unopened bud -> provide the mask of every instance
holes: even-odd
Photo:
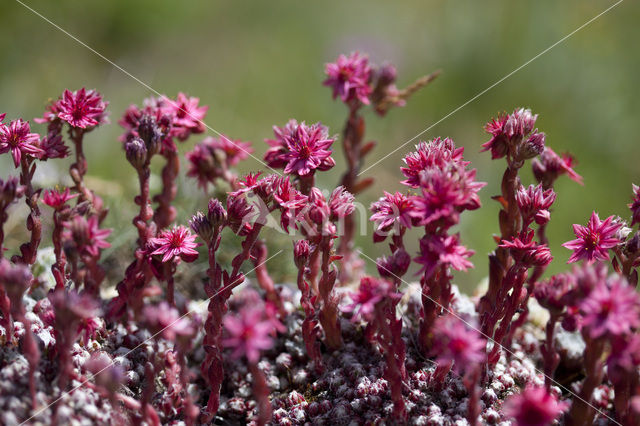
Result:
[[[127,159],[137,171],[141,169],[145,166],[147,159],[147,148],[143,140],[139,138],[133,138],[133,139],[125,143],[125,150]]]

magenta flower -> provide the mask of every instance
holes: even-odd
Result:
[[[481,363],[486,360],[485,348],[487,344],[478,331],[466,327],[462,320],[451,315],[439,316],[433,327],[433,346],[432,351],[436,358],[436,362],[441,365],[445,365],[453,362],[453,368],[460,374],[470,367]]]
[[[328,132],[327,128],[319,123],[308,126],[303,122],[297,126],[295,133],[291,135],[286,135],[285,139],[287,151],[282,158],[287,163],[284,169],[284,173],[291,173],[303,176],[313,172],[316,169],[327,170],[335,164],[331,158],[332,151],[329,149],[334,140],[328,137]]]
[[[576,224],[572,225],[577,239],[561,244],[564,247],[574,251],[567,262],[570,263],[585,259],[590,264],[597,260],[608,260],[609,256],[608,249],[612,248],[621,242],[616,236],[617,232],[622,225],[614,221],[614,216],[609,217],[602,222],[597,214],[594,210],[587,226],[583,226]]]
[[[335,188],[329,198],[328,204],[332,215],[335,219],[340,218],[350,215],[355,209],[354,200],[354,196],[349,192],[345,190],[344,186],[339,186]]]
[[[172,135],[181,140],[185,140],[191,133],[201,133],[205,131],[204,118],[208,110],[209,106],[199,106],[199,98],[193,97],[189,97],[180,91],[177,96],[176,101],[163,97],[164,112],[173,116],[173,126]]]
[[[294,119],[290,119],[288,123],[283,127],[273,126],[273,131],[276,139],[265,139],[265,141],[270,147],[266,152],[263,158],[269,167],[276,168],[283,168],[287,165],[287,161],[284,159],[285,155],[288,151],[286,141],[288,138],[292,138],[297,130],[298,122]]]
[[[628,206],[632,213],[632,219],[631,226],[635,225],[636,223],[640,223],[640,189],[637,185],[633,184],[632,187],[633,192],[633,196],[632,203],[628,205]]]
[[[583,327],[587,329],[591,338],[595,339],[605,335],[619,336],[629,332],[640,325],[640,298],[634,289],[622,278],[618,276],[613,276],[605,282],[599,282],[596,286],[582,302],[579,307],[583,318]]]
[[[420,187],[421,175],[425,170],[432,168],[442,168],[453,163],[458,164],[463,168],[471,163],[463,161],[464,147],[456,148],[453,140],[449,138],[442,139],[438,137],[427,142],[420,142],[416,147],[416,151],[410,153],[405,156],[403,160],[407,167],[401,167],[401,170],[407,179],[401,183],[414,188]]]
[[[529,266],[547,266],[553,259],[549,248],[545,245],[539,245],[533,240],[534,236],[534,231],[530,229],[516,237],[511,238],[509,241],[503,240],[499,246],[505,248],[509,249],[513,257],[516,261]]]
[[[270,349],[273,345],[272,334],[274,330],[274,318],[265,318],[265,309],[255,307],[253,308],[244,308],[236,315],[229,315],[225,316],[223,321],[228,337],[222,341],[223,346],[233,349],[232,357],[237,359],[245,355],[249,362],[254,363],[258,361],[260,357],[260,351]]]
[[[368,322],[372,320],[376,305],[382,301],[389,298],[393,300],[400,300],[401,294],[395,292],[393,284],[385,280],[366,276],[361,279],[358,291],[350,294],[353,303],[341,308],[346,312],[354,312],[353,319],[354,321],[360,318]]]
[[[102,95],[94,90],[86,90],[84,88],[73,92],[65,90],[61,98],[55,105],[53,111],[57,113],[57,117],[69,123],[72,127],[83,128],[93,127],[104,122],[106,118],[105,111],[108,103],[103,101]],[[45,113],[45,120],[47,116]]]
[[[175,226],[171,229],[162,231],[157,238],[153,238],[148,241],[152,250],[151,255],[162,255],[162,262],[164,263],[170,260],[176,260],[181,259],[187,262],[192,262],[196,260],[198,253],[195,249],[198,245],[195,241],[197,235],[192,235],[190,230],[183,226]]]
[[[340,55],[335,63],[330,63],[326,64],[325,72],[328,77],[322,84],[333,89],[333,98],[340,97],[343,102],[347,103],[355,99],[357,99],[364,104],[369,104],[370,102],[368,97],[372,90],[369,84],[371,76],[371,69],[366,56],[362,56],[357,52],[353,52],[350,56]]]
[[[291,183],[290,179],[286,176],[281,178],[275,178],[274,185],[273,198],[278,205],[281,211],[281,225],[285,232],[289,232],[289,227],[292,223],[297,230],[297,220],[302,211],[306,206],[308,202],[308,197],[299,192]]]
[[[503,410],[507,418],[513,418],[516,422],[517,426],[550,426],[567,407],[566,402],[558,402],[557,398],[549,392],[543,387],[528,386],[522,393],[513,395],[508,398],[503,406]]]
[[[195,331],[191,322],[187,319],[186,315],[181,316],[177,310],[169,305],[167,302],[163,301],[158,305],[147,305],[143,308],[142,315],[142,319],[149,327],[151,332],[155,335],[160,334],[162,338],[171,341],[175,341],[177,337],[184,336],[191,336]]]
[[[393,279],[402,277],[407,271],[411,262],[411,257],[406,251],[399,247],[392,255],[386,257],[378,258],[376,263],[379,274],[383,277]]]
[[[43,203],[57,210],[62,209],[70,199],[77,198],[79,194],[71,194],[69,188],[65,188],[64,192],[57,189],[54,189],[45,191],[42,199]]]
[[[60,134],[54,132],[50,132],[47,136],[42,139],[39,144],[39,148],[44,152],[41,154],[40,159],[44,161],[48,159],[64,158],[69,155],[69,148],[65,144]]]
[[[417,217],[414,207],[413,198],[399,192],[392,194],[385,191],[384,196],[372,204],[370,208],[373,213],[369,219],[375,223],[376,231],[376,235],[386,237],[386,233],[392,230],[398,235],[400,232],[400,226],[407,228],[411,228],[413,222]]]
[[[503,158],[509,151],[509,149],[515,141],[521,140],[532,132],[538,116],[532,114],[530,110],[521,108],[508,115],[503,114],[499,115],[497,119],[494,119],[485,126],[485,131],[493,136],[491,139],[482,145],[482,152],[490,150],[493,159]],[[544,144],[544,137],[537,136],[529,141],[534,145]],[[542,149],[538,145],[538,149],[541,153]]]
[[[575,166],[575,159],[569,154],[564,154],[560,156],[554,152],[551,148],[547,146],[537,159],[533,159],[532,164],[533,172],[536,179],[540,182],[546,183],[548,186],[560,176],[566,174],[569,178],[582,185],[583,183],[582,177],[573,170],[573,166]]]
[[[64,239],[73,243],[80,253],[87,254],[94,257],[98,256],[100,249],[108,248],[112,245],[105,240],[112,233],[112,229],[100,229],[97,216],[91,216],[88,220],[83,216],[75,216],[71,222],[65,222],[64,225],[69,230],[64,232]]]
[[[541,225],[547,223],[550,217],[549,209],[557,197],[552,188],[544,191],[541,184],[537,186],[531,185],[527,188],[521,185],[516,194],[516,201],[525,222],[529,223],[534,220],[537,224]]]
[[[428,278],[442,265],[449,266],[456,270],[461,270],[465,271],[469,268],[473,268],[473,264],[468,260],[475,252],[459,244],[459,235],[427,235],[420,240],[420,255],[413,260],[423,265],[419,273],[423,273]]]
[[[0,155],[11,151],[15,167],[19,166],[23,155],[37,158],[45,152],[38,146],[40,139],[38,134],[34,133],[30,133],[30,127],[29,122],[26,122],[21,119],[18,119],[11,122],[8,126],[0,125]]]

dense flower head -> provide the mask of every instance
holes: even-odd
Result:
[[[68,123],[73,127],[85,129],[96,126],[105,122],[106,118],[105,110],[108,104],[97,91],[82,89],[72,92],[69,90],[65,90],[62,96],[54,105],[44,117],[48,121],[56,117]]]
[[[529,386],[520,394],[516,394],[509,397],[505,402],[503,409],[506,417],[516,420],[517,426],[550,426],[568,406],[565,402],[558,402],[557,398],[543,387]]]
[[[449,314],[439,317],[434,324],[433,329],[433,345],[432,352],[436,357],[437,364],[445,365],[453,362],[453,367],[458,373],[462,373],[467,369],[485,361],[486,357],[485,351],[486,343],[478,331],[467,327],[461,319]]]
[[[531,185],[527,188],[521,185],[516,194],[516,200],[524,221],[527,224],[533,221],[540,225],[546,224],[549,220],[550,216],[549,208],[556,199],[556,195],[553,189],[543,190],[542,185],[540,184],[536,186]]]
[[[387,280],[374,278],[375,277],[366,276],[361,279],[360,284],[356,293],[351,293],[352,303],[342,308],[343,312],[354,312],[353,320],[360,318],[366,321],[372,321],[377,304],[385,300],[389,300],[396,302],[400,299],[401,295],[395,291],[393,284]]]
[[[71,221],[63,223],[67,229],[63,235],[64,240],[69,242],[79,253],[89,255],[94,257],[98,255],[100,250],[112,246],[105,240],[112,233],[111,229],[99,229],[98,217],[94,215],[87,219],[83,216],[75,216]]]
[[[632,186],[633,194],[632,202],[628,206],[632,213],[632,217],[631,226],[635,225],[636,223],[640,223],[640,189],[637,185],[633,184]]]
[[[169,305],[165,300],[157,305],[146,305],[142,311],[142,319],[147,325],[154,336],[160,334],[162,338],[173,341],[182,336],[186,337],[193,335],[195,330],[189,319],[184,315],[181,316],[177,310]]]
[[[14,176],[10,176],[4,180],[0,179],[0,210],[4,210],[8,206],[18,199],[24,195],[25,190],[24,186],[20,185],[18,178]]]
[[[199,98],[194,97],[190,97],[181,92],[179,92],[175,100],[164,97],[165,112],[172,115],[173,118],[172,123],[173,127],[172,134],[180,140],[185,140],[193,133],[202,133],[206,130],[203,120],[205,117],[209,107],[199,105]]]
[[[71,194],[70,188],[65,188],[63,192],[59,189],[45,190],[44,194],[42,199],[43,203],[57,210],[64,208],[69,200],[76,198],[80,194]]]
[[[598,260],[609,260],[609,255],[608,250],[618,245],[621,241],[617,238],[616,233],[622,225],[616,221],[614,216],[609,217],[602,222],[597,214],[594,210],[586,227],[574,223],[573,228],[577,239],[562,244],[566,249],[574,250],[568,261],[570,263],[585,259],[588,263],[592,263]]]
[[[280,208],[281,214],[281,225],[285,232],[288,232],[289,226],[293,224],[297,229],[297,221],[303,209],[307,206],[308,198],[295,188],[288,177],[276,177],[274,183],[273,198]]]
[[[273,345],[273,341],[272,334],[275,329],[274,324],[275,318],[268,316],[267,311],[263,308],[252,306],[254,307],[244,307],[235,315],[225,315],[223,322],[228,337],[222,341],[224,346],[232,349],[232,357],[236,359],[246,356],[249,362],[254,363],[259,360],[261,351],[270,349]]]
[[[142,108],[132,104],[125,111],[118,124],[125,129],[125,133],[120,136],[119,140],[124,143],[134,137],[139,137],[144,140],[147,145],[160,143],[165,138],[169,136],[172,130],[173,117],[167,106],[167,98],[148,98],[144,100]]]
[[[305,122],[299,123],[295,120],[291,120],[282,128],[274,126],[274,134],[276,139],[266,141],[270,146],[264,157],[269,167],[284,168],[285,173],[290,173],[301,176],[305,176],[318,170],[327,171],[335,165],[330,147],[335,140],[328,137],[328,129],[319,123],[307,126]]]
[[[18,119],[6,125],[0,125],[0,155],[10,151],[14,162],[15,167],[19,167],[22,156],[26,156],[31,157],[38,158],[45,152],[39,147],[40,139],[38,134],[30,132],[30,127],[29,122]]]
[[[369,104],[369,96],[372,90],[369,84],[371,77],[371,69],[367,57],[361,55],[356,51],[347,56],[341,54],[335,62],[326,64],[325,72],[328,78],[322,84],[333,89],[333,98],[339,97],[343,102],[348,103],[356,99],[365,104]]]
[[[567,305],[577,284],[573,275],[569,273],[565,273],[555,275],[546,280],[536,283],[533,294],[537,301],[544,307],[555,313],[561,313]]]
[[[384,196],[372,204],[370,208],[373,213],[369,219],[375,223],[375,227],[374,242],[380,238],[384,239],[390,231],[400,235],[402,227],[407,228],[411,228],[413,221],[417,218],[414,206],[413,198],[399,192],[392,194],[385,191]]]
[[[407,167],[401,167],[401,171],[407,179],[401,183],[414,188],[420,187],[420,176],[423,171],[432,168],[442,168],[453,163],[459,164],[463,169],[471,163],[463,160],[464,147],[456,148],[454,141],[449,138],[442,139],[438,137],[427,142],[420,141],[416,146],[416,150],[406,155],[403,160]]]
[[[420,218],[417,224],[422,226],[440,224],[449,227],[458,223],[460,213],[465,210],[474,210],[480,207],[481,203],[478,194],[479,190],[487,184],[475,181],[476,170],[466,170],[458,164],[452,164],[448,167],[442,168],[430,168],[420,173],[420,184],[421,194],[413,197],[413,201],[415,208],[415,215]]]
[[[340,218],[350,215],[355,209],[354,200],[354,196],[349,192],[342,186],[339,186],[333,190],[328,202],[331,212],[333,219]]]
[[[235,141],[224,136],[220,138],[207,137],[201,142],[195,145],[193,150],[189,152],[185,155],[189,163],[189,168],[186,175],[197,179],[199,185],[205,190],[209,183],[213,183],[218,178],[226,178],[225,174],[230,167],[234,166],[239,162],[247,158],[253,151],[249,143],[236,140]]]
[[[70,153],[69,149],[64,142],[61,134],[54,132],[49,132],[49,134],[42,139],[39,143],[39,148],[43,151],[39,158],[43,161],[49,159],[63,158],[67,157]]]
[[[392,279],[402,277],[407,271],[411,262],[411,257],[404,249],[398,248],[394,253],[389,256],[379,258],[376,263],[379,274],[383,277]]]
[[[549,248],[543,244],[537,244],[534,240],[534,231],[529,229],[520,233],[519,235],[508,240],[503,240],[499,246],[508,249],[515,260],[526,266],[541,266],[539,267],[547,266],[553,259]]]
[[[634,289],[620,276],[614,275],[604,282],[600,281],[580,305],[580,309],[583,319],[583,327],[587,329],[590,337],[594,339],[604,336],[618,336],[628,333],[640,325],[640,297]]]
[[[420,240],[420,255],[413,260],[423,266],[419,272],[426,277],[430,277],[441,266],[450,267],[459,271],[465,271],[469,268],[473,268],[473,264],[467,259],[474,254],[474,251],[468,249],[464,246],[459,244],[459,235],[445,235],[439,234],[435,235],[427,235]]]
[[[198,252],[194,249],[199,245],[195,241],[197,235],[192,235],[189,229],[180,225],[163,231],[155,238],[149,239],[149,244],[151,248],[151,255],[162,255],[162,262],[175,261],[181,259],[187,262],[194,262],[198,256]]]
[[[570,154],[566,153],[560,156],[553,151],[550,147],[546,146],[540,156],[532,161],[532,167],[534,176],[538,182],[542,183],[545,188],[550,188],[555,180],[560,176],[566,174],[569,178],[582,185],[583,183],[582,177],[576,173],[573,169],[575,165],[575,160]]]
[[[244,196],[241,195],[229,194],[227,201],[227,206],[226,210],[228,219],[227,223],[231,230],[235,233],[242,236],[252,229],[252,224],[257,214],[255,207],[248,204]]]
[[[530,136],[526,143],[523,144],[524,138],[530,135],[534,128],[537,118],[537,114],[533,115],[529,109],[520,108],[516,110],[511,114],[501,114],[496,118],[492,119],[485,127],[485,131],[493,136],[489,141],[482,145],[482,151],[491,151],[492,159],[496,159],[501,158],[508,154],[515,156],[522,160],[532,157],[542,152],[544,145],[544,135],[537,132]]]

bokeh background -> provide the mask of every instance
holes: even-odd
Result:
[[[206,123],[231,137],[252,141],[258,157],[265,151],[264,138],[271,136],[271,126],[284,124],[289,118],[323,123],[338,134],[346,117],[346,107],[330,98],[330,90],[322,85],[325,63],[354,50],[368,53],[373,63],[391,62],[398,68],[400,87],[439,68],[444,72],[434,83],[414,96],[404,108],[395,109],[382,119],[367,111],[367,138],[380,142],[369,164],[411,138],[613,4],[603,0],[542,0],[531,2],[501,0],[413,1],[393,2],[379,0],[303,2],[276,0],[265,2],[212,1],[180,2],[159,0],[94,2],[27,0],[23,2],[161,93],[174,96],[179,90],[198,97],[210,107]],[[466,149],[466,155],[488,186],[481,193],[484,208],[464,214],[460,228],[463,242],[476,251],[475,269],[456,278],[467,292],[487,274],[486,254],[494,247],[498,207],[489,197],[497,193],[504,164],[478,152],[487,136],[481,127],[500,111],[527,106],[540,115],[537,126],[547,134],[547,144],[558,152],[569,151],[576,155],[586,185],[580,186],[565,178],[557,182],[558,197],[548,231],[554,259],[549,272],[562,271],[570,252],[559,245],[573,237],[571,223],[585,223],[593,208],[603,216],[615,214],[627,218],[632,182],[640,183],[640,131],[638,89],[640,54],[638,49],[640,4],[627,0],[424,134],[420,139],[449,136]],[[0,7],[0,38],[3,42],[0,71],[0,112],[7,112],[10,119],[39,117],[47,100],[58,96],[65,88],[97,88],[110,103],[111,125],[101,127],[86,138],[89,171],[88,182],[112,207],[107,225],[114,228],[108,260],[130,252],[136,234],[130,223],[134,206],[132,199],[137,185],[133,169],[127,163],[117,138],[121,131],[116,122],[128,104],[139,103],[152,92],[14,0],[5,0]],[[401,159],[413,146],[413,142],[366,173],[378,182],[358,200],[367,205],[386,191],[399,189]],[[182,180],[178,202],[183,222],[197,208],[205,207],[207,201],[191,181]],[[44,186],[63,180],[70,160],[41,166],[37,179]],[[8,241],[17,248],[25,211],[16,205],[8,225]],[[342,171],[342,154],[339,142],[334,146],[339,166],[321,176],[319,185],[333,189]],[[289,256],[282,256],[269,265],[280,281],[288,281],[293,264]],[[373,245],[369,236],[360,237],[357,244],[373,258],[387,251],[386,245]],[[291,248],[288,239],[274,232],[267,236],[272,250]],[[7,155],[0,159],[0,177],[14,171]],[[251,158],[240,167],[244,171],[258,169],[261,165]],[[201,137],[195,137],[180,149],[187,150]],[[523,178],[525,183],[532,182],[528,166]]]

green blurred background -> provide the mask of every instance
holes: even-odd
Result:
[[[405,108],[394,109],[382,119],[367,111],[367,138],[380,142],[368,164],[388,153],[613,4],[609,1],[564,0],[516,1],[499,0],[431,1],[253,1],[64,1],[24,0],[28,5],[158,91],[173,97],[179,90],[198,97],[210,107],[206,123],[231,137],[252,141],[259,158],[265,150],[264,137],[270,137],[272,124],[283,124],[290,118],[327,124],[333,133],[341,132],[347,108],[331,99],[329,89],[322,86],[325,63],[354,50],[368,53],[373,63],[393,62],[398,70],[400,87],[438,68],[444,72],[434,83],[414,96]],[[420,137],[449,136],[466,149],[466,156],[478,170],[478,179],[490,183],[481,193],[484,208],[464,214],[460,229],[464,243],[476,251],[474,271],[456,276],[459,283],[468,290],[487,274],[486,254],[495,246],[491,234],[497,232],[497,204],[489,198],[498,192],[504,164],[478,152],[487,138],[482,125],[498,112],[524,106],[539,114],[538,127],[547,134],[547,144],[558,152],[571,151],[578,159],[577,171],[584,176],[584,187],[564,178],[557,182],[558,197],[548,231],[554,257],[550,272],[562,270],[570,252],[559,245],[573,237],[571,223],[585,223],[593,208],[603,216],[617,214],[627,218],[632,182],[640,183],[638,164],[640,158],[637,83],[640,55],[638,51],[640,4],[627,0]],[[136,237],[131,222],[136,179],[120,148],[118,119],[127,106],[153,94],[149,90],[18,3],[4,0],[0,7],[0,36],[3,42],[0,76],[0,112],[8,112],[8,118],[40,116],[48,98],[56,97],[66,88],[97,88],[110,103],[111,123],[86,137],[90,185],[113,207],[106,225],[115,228],[109,257],[129,252]],[[399,189],[401,157],[413,147],[413,142],[366,173],[377,178],[377,184],[359,199],[367,205],[386,191]],[[183,219],[207,202],[190,181],[182,181],[178,203]],[[43,185],[57,180],[70,161],[42,166],[38,176]],[[331,189],[339,179],[343,164],[340,144],[334,145],[339,166],[321,176],[320,185]],[[283,256],[272,261],[278,280],[290,280],[291,258]],[[15,207],[8,228],[10,242],[20,239],[21,209]],[[388,251],[386,245],[373,245],[367,236],[357,242],[372,258]],[[289,241],[269,233],[270,250],[290,249]],[[2,178],[14,169],[7,155],[0,160]],[[243,172],[260,168],[260,164],[250,158],[242,166]],[[195,137],[181,148],[187,150],[202,137]],[[528,167],[522,178],[528,184],[532,178]]]

